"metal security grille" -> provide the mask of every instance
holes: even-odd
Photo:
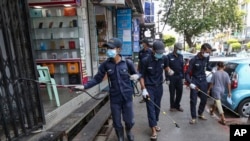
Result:
[[[44,114],[43,109],[39,95],[38,84],[30,81],[26,81],[19,78],[37,79],[37,74],[34,60],[33,53],[31,46],[30,35],[30,31],[27,0],[0,0],[0,141],[18,140],[19,137],[30,134],[32,130],[34,130],[42,126],[44,122]]]

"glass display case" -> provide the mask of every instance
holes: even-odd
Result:
[[[107,42],[107,28],[105,15],[96,15],[96,26],[97,34],[98,46],[98,50],[99,62],[100,64],[106,60],[107,58],[106,53],[107,49],[106,47],[102,47],[103,44]]]
[[[83,75],[82,74],[84,68],[82,68],[83,59],[81,59],[81,53],[83,48],[81,43],[83,35],[81,18],[80,14],[77,14],[79,10],[77,7],[50,7],[46,8],[39,8],[41,9],[30,8],[30,13],[32,29],[32,34],[33,46],[35,53],[36,60],[37,64],[44,66],[48,66],[50,70],[51,75],[55,78],[57,84],[63,84],[61,85],[72,84],[81,84]]]

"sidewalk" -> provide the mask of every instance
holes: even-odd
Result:
[[[169,112],[169,97],[168,86],[164,83],[164,92],[161,105],[163,111],[165,111],[168,115],[160,114],[160,120],[158,124],[161,128],[161,132],[158,133],[158,137],[157,141],[229,141],[229,127],[218,124],[216,117],[211,117],[208,112],[208,106],[203,114],[209,119],[205,121],[198,119],[196,124],[193,125],[189,124],[190,116],[189,89],[184,86],[183,91],[184,89],[181,105],[185,112]],[[135,124],[133,130],[135,137],[135,141],[150,141],[151,130],[148,125],[148,123],[145,103],[139,103],[142,97],[135,97],[134,102]],[[116,141],[117,139],[113,128],[112,132],[107,141]],[[174,123],[167,117],[167,115],[171,117],[181,128],[176,128]],[[198,102],[199,104],[199,99]]]

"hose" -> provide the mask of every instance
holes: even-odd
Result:
[[[27,78],[19,78],[15,80],[13,84],[14,85],[15,85],[20,81],[24,81],[22,80],[27,81],[29,81],[41,84],[42,83],[50,85],[56,85],[58,87],[68,88],[71,92],[74,91],[81,91],[85,93],[92,98],[96,100],[101,100],[105,97],[98,97],[92,96],[89,92],[85,91],[87,90],[75,89],[75,85],[60,85],[56,84],[48,83],[41,82],[38,80]]]

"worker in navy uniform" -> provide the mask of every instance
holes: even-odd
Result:
[[[145,38],[140,41],[141,45],[141,51],[140,49],[138,57],[139,61],[138,68],[139,68],[140,63],[142,59],[148,56],[151,56],[152,54],[152,49],[150,47],[149,41]]]
[[[212,48],[208,43],[204,43],[201,47],[200,52],[190,60],[188,69],[185,74],[185,78],[188,83],[189,83],[189,87],[191,88],[190,93],[190,102],[191,118],[192,118],[189,123],[192,124],[196,123],[197,114],[196,111],[197,98],[199,97],[200,99],[200,103],[198,109],[198,118],[204,120],[206,120],[206,118],[203,114],[207,100],[207,96],[201,92],[199,91],[207,92],[208,86],[206,79],[206,76],[205,71],[207,70],[211,70],[208,65],[210,52],[211,52]]]
[[[138,66],[138,70],[141,70],[139,69],[140,65],[140,64],[143,58],[147,57],[152,55],[152,49],[150,47],[148,40],[145,38],[140,41],[141,45],[141,51],[140,49],[138,57],[139,59]],[[141,103],[145,102],[144,98],[141,98],[143,99],[139,102]]]
[[[164,45],[162,42],[157,40],[158,41],[154,41],[152,49],[153,50],[153,54],[152,55],[145,58],[141,61],[141,65],[140,70],[141,76],[140,81],[142,89],[142,94],[146,101],[147,113],[149,125],[152,131],[152,134],[150,138],[153,140],[157,140],[157,133],[161,130],[157,123],[159,119],[160,109],[156,106],[160,107],[163,93],[163,72],[166,67],[164,65],[163,53],[165,52]],[[157,106],[154,105],[155,102]],[[171,70],[169,69],[170,70],[165,70],[167,71]]]
[[[174,45],[174,49],[173,52],[168,54],[165,59],[166,59],[166,66],[170,68],[174,71],[174,75],[170,76],[165,73],[166,75],[166,79],[170,80],[169,81],[169,85],[170,101],[170,111],[179,111],[183,112],[183,108],[180,106],[180,102],[182,97],[183,89],[184,70],[184,61],[182,53],[182,45],[181,43],[177,43]]]
[[[125,128],[127,135],[128,141],[134,141],[134,135],[130,132],[134,124],[133,99],[133,95],[134,89],[131,83],[131,80],[136,80],[140,78],[133,63],[131,60],[125,59],[119,54],[122,48],[122,41],[117,38],[113,38],[103,45],[103,47],[107,47],[107,53],[108,59],[100,64],[97,74],[92,79],[82,86],[77,86],[74,88],[82,90],[90,88],[100,83],[103,79],[106,73],[108,77],[109,83],[110,105],[113,122],[113,127],[114,127],[119,141],[124,141],[124,129],[121,120],[125,121]]]

